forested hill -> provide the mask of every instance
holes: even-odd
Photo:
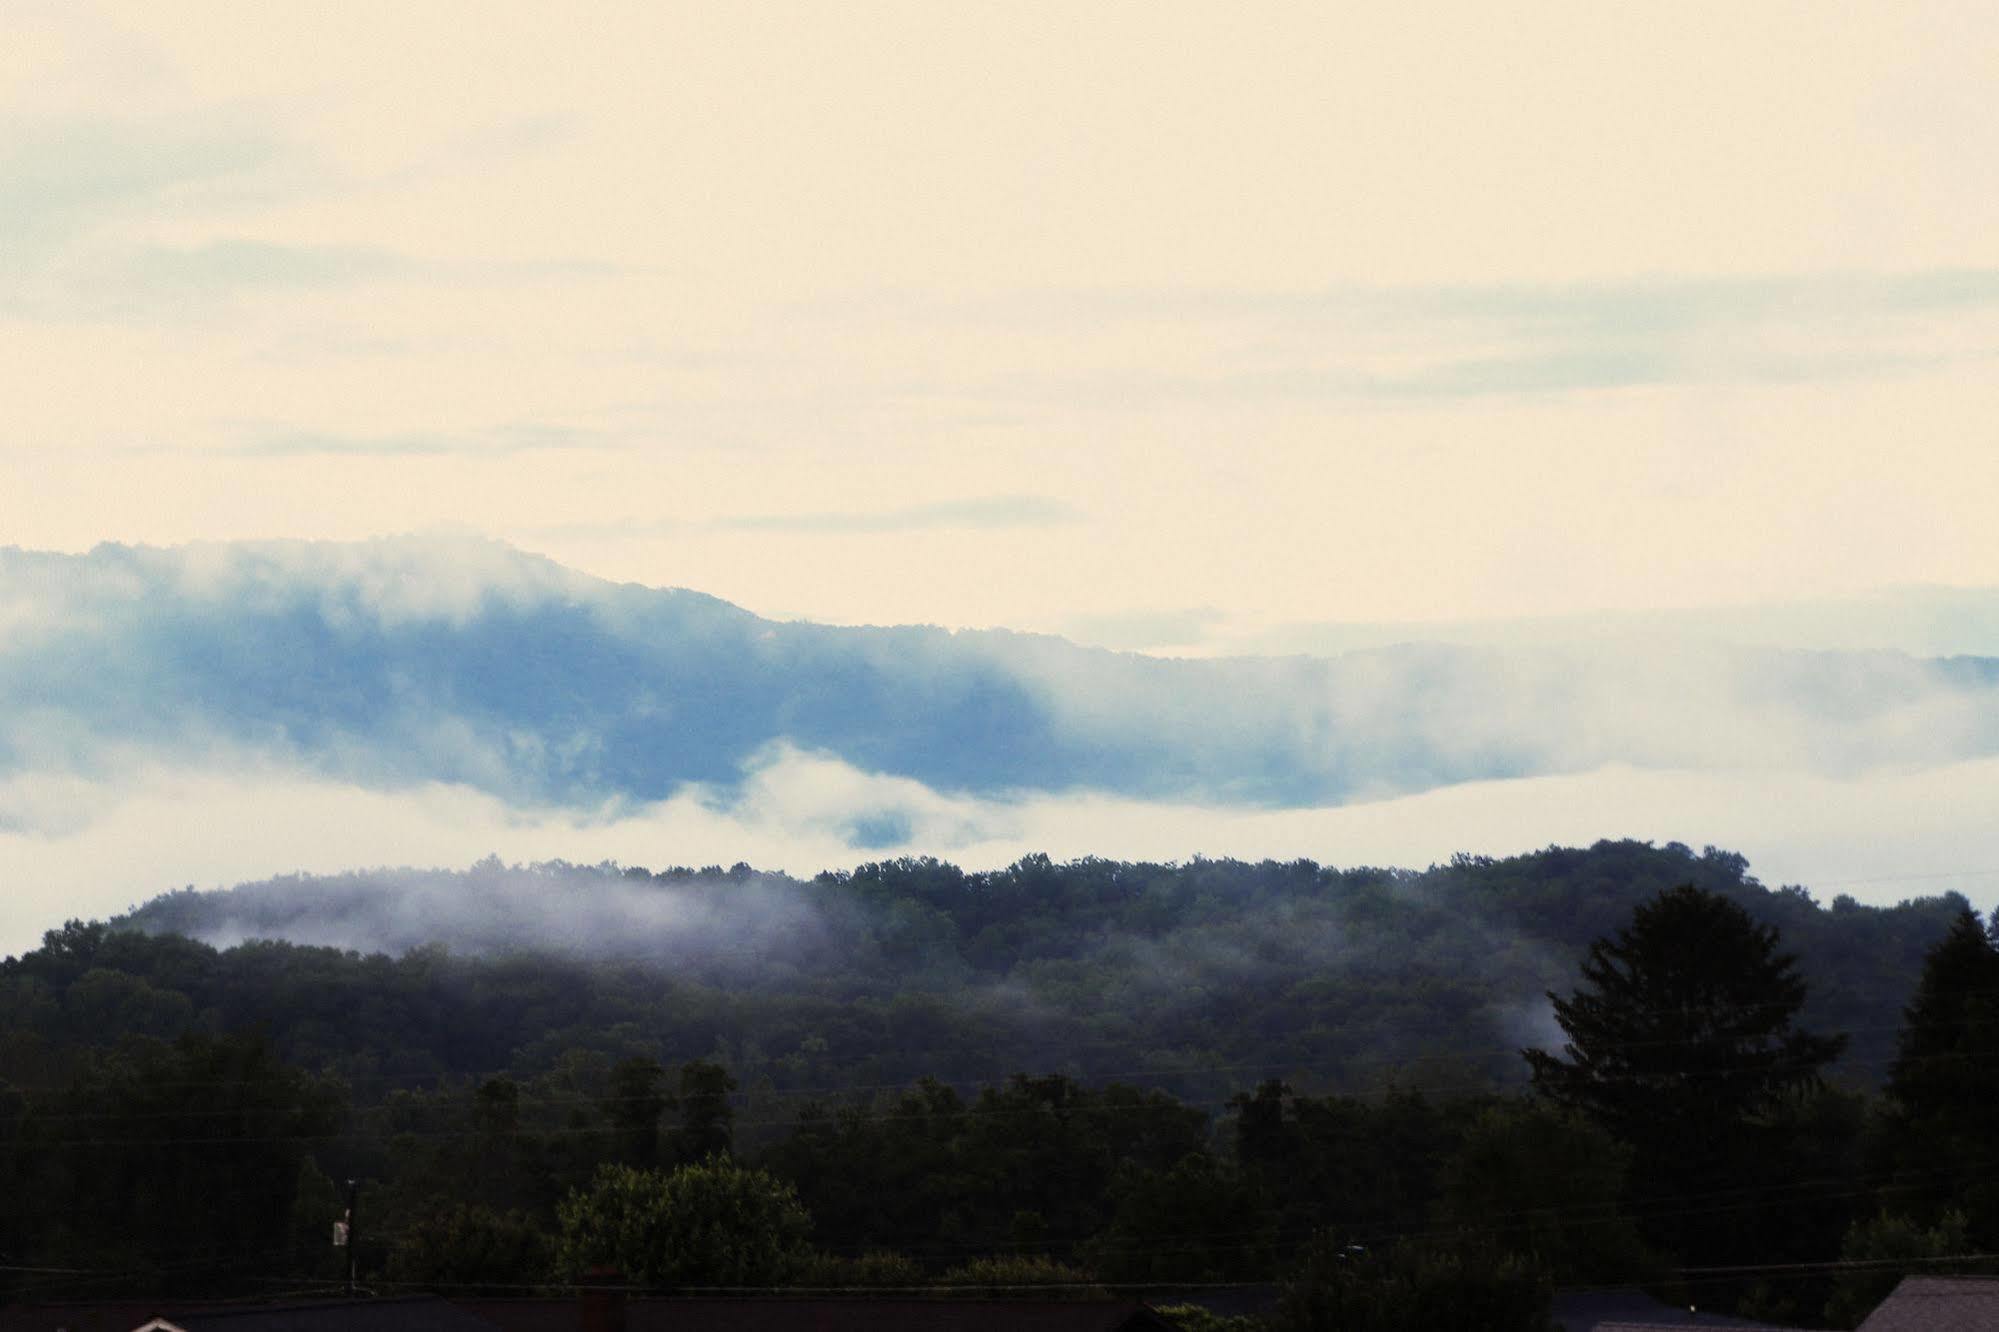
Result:
[[[1682,882],[1723,893],[1778,929],[1811,985],[1806,1025],[1853,1034],[1843,1076],[1876,1079],[1927,951],[1965,903],[1953,895],[1879,908],[1762,886],[1734,853],[1606,842],[1503,859],[1463,858],[1423,871],[1199,860],[1179,865],[1027,858],[1003,870],[972,874],[933,860],[897,860],[804,881],[754,871],[480,864],[459,872],[391,871],[271,880],[216,893],[174,892],[108,924],[69,926],[0,968],[0,1078],[129,1036],[264,1027],[286,1060],[347,1075],[360,1095],[438,1077],[506,1070],[523,1075],[638,1053],[673,1061],[715,1055],[748,1087],[837,1092],[929,1076],[984,1081],[1026,1069],[1157,1084],[1191,1096],[1216,1096],[1270,1074],[1310,1089],[1469,1088],[1521,1080],[1518,1046],[1557,1040],[1542,993],[1569,988],[1588,942],[1625,924],[1635,903]]]

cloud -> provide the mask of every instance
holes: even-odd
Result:
[[[104,546],[84,558],[0,550],[0,855],[0,950],[23,947],[66,915],[110,913],[163,889],[375,864],[461,865],[494,851],[508,860],[752,865],[804,875],[885,856],[925,852],[988,868],[1032,852],[1170,859],[1200,854],[1420,866],[1461,851],[1495,854],[1623,836],[1740,848],[1766,874],[1874,899],[1958,886],[1976,895],[1999,858],[1999,662],[1615,640],[1557,647],[1391,646],[1341,656],[1182,661],[1087,649],[1045,635],[775,623],[699,593],[603,583],[497,543],[446,534],[348,545],[292,542],[159,549]],[[414,898],[399,928],[420,934],[439,920]],[[646,929],[699,930],[700,919],[650,915]]]
[[[1295,654],[1328,655],[1415,642],[1475,646],[1545,647],[1596,644],[1705,644],[1843,652],[1901,652],[1924,657],[1999,656],[1999,588],[1926,586],[1883,589],[1862,596],[1728,606],[1592,612],[1553,616],[1451,621],[1355,622],[1300,622],[1262,627],[1217,640],[1210,650],[1242,654]]]
[[[374,435],[355,435],[289,430],[267,431],[226,451],[244,457],[278,459],[310,457],[400,458],[490,456],[584,448],[618,447],[618,442],[596,431],[544,424],[511,424],[472,433],[404,432]]]
[[[1042,495],[1012,495],[930,503],[876,511],[747,515],[714,519],[712,525],[723,530],[887,534],[942,528],[990,529],[1052,526],[1078,521],[1081,516],[1073,507]]]
[[[782,749],[763,752],[732,791],[688,791],[667,800],[586,810],[511,804],[468,786],[434,783],[388,793],[272,765],[200,770],[138,763],[89,783],[38,777],[0,779],[0,855],[10,867],[10,892],[0,900],[0,954],[24,949],[65,917],[109,914],[179,885],[222,886],[294,871],[336,873],[367,865],[464,865],[492,852],[509,861],[617,862],[651,866],[747,863],[804,877],[889,854],[934,853],[973,869],[1001,867],[1028,853],[1171,860],[1199,855],[1421,867],[1463,852],[1498,855],[1625,836],[1741,850],[1766,883],[1804,883],[1824,900],[1841,891],[1873,903],[1956,889],[1983,905],[1999,897],[1999,760],[1835,779],[1807,773],[1646,772],[1619,765],[1567,776],[1475,783],[1408,797],[1329,808],[1280,810],[1057,793],[1000,801],[939,794],[919,784],[879,778],[823,756]],[[906,820],[907,835],[889,846],[854,837],[854,829],[885,818]]]
[[[1984,348],[1938,347],[1924,334],[1999,306],[1999,270],[1965,269],[1903,274],[1815,274],[1585,285],[1559,288],[1497,286],[1418,290],[1383,302],[1405,321],[1426,325],[1445,342],[1454,331],[1481,331],[1509,350],[1497,355],[1443,355],[1413,373],[1369,378],[1365,391],[1390,396],[1465,398],[1684,383],[1797,383],[1893,374],[1936,366]]]
[[[226,237],[188,246],[141,245],[96,256],[69,275],[63,297],[65,309],[98,318],[178,319],[203,313],[252,295],[316,289],[341,289],[409,277],[424,270],[411,257],[378,247],[285,245]]]
[[[0,605],[11,605],[22,623],[39,625],[44,634],[58,631],[145,639],[151,614],[166,605],[169,619],[184,615],[190,629],[206,616],[221,615],[241,625],[304,612],[330,631],[353,630],[363,619],[383,628],[423,622],[462,627],[480,612],[498,607],[524,608],[603,591],[605,584],[499,542],[457,532],[442,531],[357,542],[278,541],[188,544],[169,548],[104,544],[82,557],[0,547]],[[0,645],[0,678],[21,664],[20,653],[32,643],[15,638]]]
[[[1393,398],[1464,398],[1498,394],[1526,394],[1605,389],[1667,383],[1682,377],[1682,368],[1666,348],[1656,346],[1615,349],[1598,347],[1564,348],[1531,354],[1445,361],[1410,375],[1372,378],[1358,387],[1364,394]]]
[[[724,515],[701,519],[634,519],[546,525],[530,529],[531,534],[547,537],[664,535],[693,531],[729,533],[782,533],[848,535],[889,535],[938,530],[997,530],[1059,526],[1082,521],[1083,514],[1072,506],[1047,496],[1020,494],[943,501],[885,509]]]
[[[1240,321],[1314,329],[1387,323],[1400,329],[1408,321],[1486,325],[1578,336],[1684,332],[1704,327],[1784,319],[1806,314],[1843,319],[1864,315],[1916,313],[1999,304],[1999,268],[1958,267],[1881,272],[1833,271],[1587,280],[1564,283],[1482,282],[1323,285],[1284,289],[1136,285],[1058,288],[1021,288],[979,295],[950,297],[892,292],[827,299],[798,306],[800,314],[843,318],[865,309],[937,326],[971,323],[1050,331],[1080,322],[1161,323]]]
[[[475,262],[429,257],[376,245],[282,244],[225,235],[193,244],[163,245],[102,240],[50,256],[25,310],[39,317],[170,325],[237,311],[253,300],[292,301],[315,294],[333,298],[355,290],[392,285],[407,289],[450,290],[471,296],[538,285],[586,286],[627,273],[619,266],[580,261],[524,262]]]
[[[981,797],[1092,790],[1133,798],[1305,807],[1385,797],[1470,782],[1589,771],[1616,762],[1651,770],[1806,771],[1838,776],[1999,756],[1999,662],[1985,658],[1933,661],[1890,652],[1802,652],[1665,638],[1481,646],[1402,644],[1323,658],[1164,659],[1089,649],[1050,636],[774,622],[698,593],[609,584],[495,543],[445,534],[347,545],[295,542],[160,549],[104,547],[83,558],[0,552],[0,603],[24,630],[0,646],[0,771],[107,770],[134,749],[165,759],[236,749],[374,787],[464,782],[511,801],[574,805],[663,799],[691,785],[728,785],[774,743],[834,756],[860,770]],[[900,824],[870,821],[863,835],[884,845]]]
[[[138,124],[107,119],[16,120],[0,127],[0,253],[19,265],[100,225],[169,203],[190,203],[195,194],[268,166],[277,156],[276,144],[263,136],[184,123]]]
[[[1883,274],[1815,273],[1594,282],[1564,285],[1486,284],[1333,287],[1310,291],[1137,288],[1033,292],[957,300],[879,296],[807,307],[820,317],[850,319],[864,307],[942,330],[1032,330],[1050,337],[1090,329],[1096,341],[1115,346],[1119,331],[1176,332],[1181,343],[1208,343],[1221,353],[1172,371],[1140,363],[1010,373],[985,380],[979,394],[995,400],[1066,401],[1110,406],[1204,400],[1442,401],[1675,384],[1785,384],[1894,374],[1992,355],[1990,341],[1965,325],[1999,309],[1999,269],[1960,268]]]
[[[378,241],[310,243],[273,231],[257,205],[367,191],[369,182],[317,160],[313,147],[241,124],[239,116],[207,107],[165,113],[144,121],[112,116],[0,116],[0,309],[49,321],[177,321],[255,296],[338,291],[393,281],[485,289],[535,283],[578,283],[630,274],[630,266],[587,258],[425,257]],[[554,117],[535,117],[468,133],[430,162],[413,164],[404,185],[449,163],[466,170],[559,144],[566,131]]]

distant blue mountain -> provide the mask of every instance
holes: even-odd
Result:
[[[0,769],[113,766],[135,752],[183,759],[262,755],[364,783],[461,782],[514,799],[579,803],[663,798],[691,782],[728,785],[778,742],[952,791],[985,794],[1086,790],[1157,799],[1310,806],[1478,780],[1589,770],[1610,763],[1682,768],[1776,764],[1836,771],[1999,755],[1999,660],[1745,648],[1541,649],[1403,644],[1324,657],[1178,660],[1114,653],[1043,636],[921,627],[843,627],[771,621],[701,593],[605,583],[493,542],[410,538],[348,545],[287,543],[159,549],[104,546],[80,556],[0,550]]]

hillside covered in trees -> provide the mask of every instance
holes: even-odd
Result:
[[[1221,862],[1163,865],[1028,860],[992,874],[909,860],[801,881],[753,872],[481,865],[461,873],[388,872],[167,895],[112,923],[70,923],[0,970],[0,1300],[80,1293],[245,1293],[336,1278],[343,1259],[325,1245],[346,1178],[366,1196],[354,1257],[372,1288],[504,1293],[557,1286],[608,1262],[647,1288],[1172,1285],[1290,1280],[1278,1325],[1312,1329],[1361,1300],[1472,1301],[1482,1327],[1539,1327],[1553,1284],[1642,1283],[1709,1306],[1851,1324],[1902,1270],[1943,1271],[1999,1241],[1999,1208],[1982,1180],[1995,1089],[1989,1047],[1999,955],[1978,916],[1955,896],[1877,908],[1759,885],[1734,854],[1622,842],[1409,872]],[[410,942],[401,929],[438,938],[394,954],[338,947],[331,940]]]
[[[1852,1037],[1835,1075],[1860,1085],[1877,1081],[1923,954],[1965,904],[1953,895],[1880,908],[1760,885],[1733,853],[1621,842],[1502,859],[1464,858],[1422,872],[1199,860],[1179,866],[1031,857],[1000,871],[972,874],[933,860],[898,860],[804,881],[754,871],[480,864],[461,872],[392,871],[262,882],[219,893],[174,892],[105,925],[71,925],[0,969],[0,1023],[13,1058],[56,1059],[79,1043],[262,1026],[284,1059],[375,1087],[498,1072],[539,1074],[575,1056],[721,1060],[747,1087],[829,1094],[924,1076],[989,1081],[1021,1070],[1060,1071],[1092,1082],[1121,1077],[1211,1098],[1264,1074],[1327,1090],[1510,1085],[1523,1077],[1515,1050],[1552,1035],[1546,992],[1571,983],[1583,950],[1658,890],[1688,882],[1732,899],[1782,932],[1810,985],[1809,1020]]]

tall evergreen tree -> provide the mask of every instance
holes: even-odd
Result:
[[[1770,1219],[1741,1204],[1782,1169],[1779,1126],[1818,1085],[1821,1071],[1843,1048],[1843,1038],[1809,1034],[1793,1026],[1807,993],[1792,956],[1779,951],[1777,932],[1728,899],[1689,885],[1674,888],[1637,907],[1628,926],[1592,944],[1581,967],[1583,985],[1567,998],[1548,995],[1568,1041],[1560,1057],[1541,1050],[1523,1050],[1538,1089],[1555,1102],[1583,1112],[1633,1149],[1632,1202],[1653,1241],[1693,1262],[1720,1255],[1736,1259]],[[1733,1191],[1738,1202],[1724,1209],[1713,1202]]]
[[[1972,1241],[1981,1247],[1999,1240],[1999,1183],[1992,1172],[1999,1163],[1999,947],[1968,906],[1930,953],[1905,1018],[1887,1087],[1891,1107],[1886,1152],[1898,1173],[1884,1201],[1891,1209],[1912,1211],[1925,1220],[1935,1220],[1944,1209],[1955,1206],[1968,1218]]]

